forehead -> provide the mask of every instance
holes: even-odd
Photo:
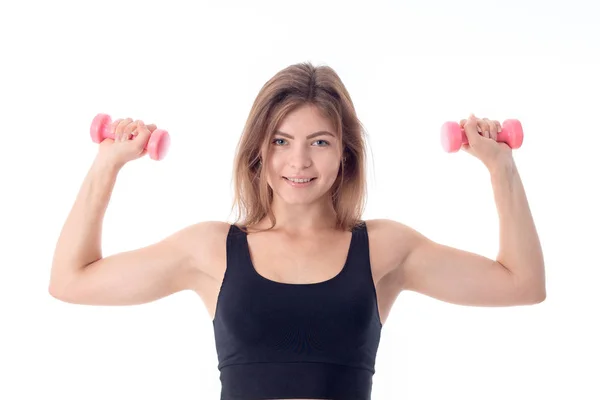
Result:
[[[295,136],[297,135],[306,136],[321,131],[326,131],[336,135],[336,130],[332,121],[323,115],[319,109],[315,106],[303,106],[287,114],[283,119],[276,130],[282,132]]]

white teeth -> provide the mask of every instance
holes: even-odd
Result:
[[[304,179],[299,179],[289,178],[285,178],[293,182],[298,183],[305,183],[311,181],[312,178]]]

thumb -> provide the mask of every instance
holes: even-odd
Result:
[[[477,119],[473,114],[470,114],[468,119],[465,122],[463,127],[467,138],[469,142],[469,147],[476,147],[481,142],[483,138],[478,132]]]
[[[136,137],[132,140],[135,142],[139,145],[143,147],[145,147],[148,142],[150,137],[152,133],[144,123],[140,121],[136,129],[137,133]]]

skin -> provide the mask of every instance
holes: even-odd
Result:
[[[330,192],[340,169],[341,159],[341,140],[337,136],[330,121],[322,117],[316,108],[305,106],[289,114],[280,126],[269,147],[269,163],[267,167],[267,181],[274,193],[272,207],[277,219],[275,229],[302,236],[308,236],[324,229],[329,229],[336,223]],[[307,188],[294,188],[282,177],[293,177],[304,176],[318,178]],[[330,132],[308,138],[312,134],[321,131]]]
[[[52,265],[49,293],[56,298],[69,303],[99,305],[130,305],[151,302],[183,290],[193,290],[202,298],[212,319],[225,268],[225,240],[230,224],[218,221],[205,221],[188,226],[160,241],[142,248],[106,256],[101,253],[102,222],[118,173],[126,163],[144,155],[143,149],[154,126],[128,119],[114,121],[115,140],[105,140],[84,181],[58,240]],[[523,186],[509,146],[495,141],[501,125],[496,121],[471,116],[461,121],[470,142],[462,149],[478,158],[488,170],[499,217],[500,239],[496,260],[434,242],[402,223],[387,219],[367,220],[372,269],[382,323],[386,320],[397,296],[403,290],[415,291],[449,303],[474,306],[508,306],[534,304],[543,301],[546,295],[543,254]],[[294,282],[326,279],[338,272],[305,268],[310,264],[338,265],[339,253],[346,250],[348,233],[335,230],[330,191],[340,168],[342,147],[338,138],[324,134],[308,139],[308,135],[320,131],[334,132],[332,124],[312,106],[305,106],[286,116],[279,130],[292,136],[276,135],[268,148],[267,180],[274,193],[273,208],[277,221],[274,229],[267,233],[252,233],[247,237],[253,249],[273,249],[296,250],[297,265],[278,269],[262,261],[261,273]],[[281,176],[307,175],[318,179],[306,188],[292,188]],[[338,253],[326,253],[325,243],[338,243]],[[266,218],[255,227],[264,228],[271,226]]]

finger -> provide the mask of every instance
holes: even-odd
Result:
[[[116,127],[115,133],[121,134],[127,126],[129,124],[134,121],[131,119],[133,118],[126,118],[120,120]]]
[[[146,127],[151,133],[155,131],[157,129],[157,125],[153,124],[144,124],[143,121],[139,120],[136,120],[136,121],[132,123],[133,128],[132,129],[132,134],[137,134],[138,129],[139,127],[139,123],[140,123]]]
[[[125,127],[133,121],[131,118],[125,118],[118,123],[115,132],[115,140],[118,141],[123,141],[128,140],[129,136],[129,134],[125,132]]]
[[[137,120],[127,125],[124,130],[124,133],[128,135],[128,138],[132,138],[131,137],[136,135],[137,134],[136,131],[137,128],[140,123],[143,125],[143,121],[139,120]]]
[[[489,125],[487,121],[483,119],[479,119],[478,122],[478,126],[480,127],[481,131],[481,136],[485,138],[490,138],[490,132]]]
[[[481,134],[482,132],[482,130],[478,123],[477,125],[477,132]],[[475,118],[478,122],[479,120],[479,118],[478,118],[473,114],[471,112],[470,117],[471,117]]]
[[[463,128],[464,128],[464,126],[467,121],[467,119],[461,119],[459,123],[460,127]]]
[[[497,126],[495,122],[488,119],[489,118],[484,118],[483,120],[487,123],[489,132],[489,138],[495,141],[497,141]]]
[[[116,131],[116,128],[118,124],[123,120],[121,119],[116,119],[110,124],[109,128],[109,132],[113,133],[113,135]]]
[[[499,121],[493,120],[492,122],[495,127],[496,133],[495,141],[496,140],[497,142],[499,134],[501,131],[501,125]]]
[[[141,142],[145,145],[148,141],[152,133],[148,128],[147,126],[143,124],[144,123],[140,121],[138,124],[137,129],[136,127],[137,134],[134,140]]]
[[[128,132],[133,132],[138,126],[138,124],[142,124],[143,126],[143,121],[139,120],[134,120],[136,121],[133,121],[129,124],[126,126],[125,131]]]
[[[468,140],[470,148],[476,148],[481,141],[483,140],[477,129],[478,125],[478,121],[475,116],[471,114],[466,122],[464,126],[464,130]]]

